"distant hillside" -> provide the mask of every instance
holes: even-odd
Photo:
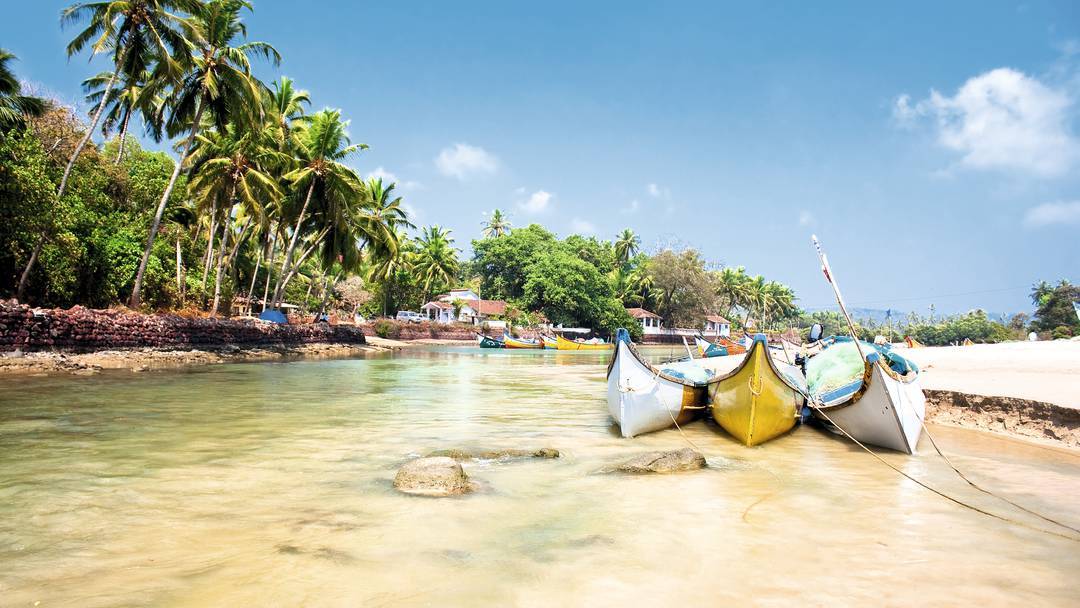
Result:
[[[906,323],[909,311],[897,309],[884,309],[855,307],[848,310],[854,320],[865,322],[869,321],[875,324],[888,324],[890,312],[892,322],[898,325]],[[1017,313],[1013,312],[1007,313],[987,312],[987,317],[992,320],[1006,323]],[[834,307],[829,308],[818,308],[808,309],[808,312],[816,312],[822,310],[838,310]],[[923,318],[928,317],[929,311],[919,311],[919,316]],[[935,317],[954,316],[953,314],[943,315],[939,314]]]

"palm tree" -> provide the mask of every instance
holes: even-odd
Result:
[[[389,302],[390,287],[398,273],[409,271],[411,262],[414,252],[412,243],[407,235],[395,229],[395,237],[393,241],[397,247],[377,247],[373,248],[370,261],[371,265],[367,277],[369,281],[382,284],[384,293],[383,304],[383,316],[386,316]]]
[[[139,306],[142,281],[164,210],[197,135],[203,126],[203,116],[206,112],[220,131],[224,131],[228,122],[247,112],[259,112],[260,85],[252,74],[249,56],[260,55],[278,65],[281,55],[271,46],[262,42],[248,42],[233,46],[239,38],[246,37],[246,26],[242,23],[240,13],[245,8],[251,10],[251,5],[244,0],[211,0],[194,13],[187,26],[195,49],[188,70],[174,92],[171,104],[172,111],[166,126],[171,137],[187,130],[187,136],[176,164],[158,205],[136,276],[130,304],[133,309]]]
[[[433,292],[433,287],[451,283],[459,268],[456,252],[452,246],[454,241],[450,236],[451,232],[436,225],[424,228],[421,237],[417,240],[418,249],[412,261],[413,271],[422,286],[425,297]]]
[[[105,102],[106,108],[101,123],[101,133],[107,139],[114,129],[118,129],[118,151],[114,162],[119,164],[123,158],[130,121],[135,113],[142,114],[147,130],[155,140],[161,140],[161,128],[160,113],[163,106],[163,99],[156,89],[164,83],[159,80],[154,79],[150,72],[143,70],[139,75],[126,75],[123,88],[113,88]],[[105,91],[108,83],[116,78],[113,72],[106,71],[84,80],[82,86],[86,93],[85,100],[96,108],[105,96]]]
[[[5,131],[22,124],[26,116],[39,116],[46,111],[46,103],[43,99],[21,95],[21,85],[8,64],[16,59],[15,55],[3,49],[0,49],[0,129]]]
[[[482,223],[483,228],[482,233],[485,238],[503,236],[509,233],[511,229],[511,223],[499,209],[494,209],[490,218],[487,222]]]
[[[224,135],[214,131],[198,136],[203,146],[214,149],[215,155],[201,162],[188,188],[196,200],[224,201],[224,210],[227,217],[232,215],[231,210],[235,205],[239,205],[244,219],[235,235],[232,253],[226,259],[224,241],[219,248],[215,280],[214,297],[211,315],[216,315],[220,300],[222,266],[234,258],[237,250],[253,221],[261,223],[265,217],[265,206],[276,202],[283,195],[277,183],[267,169],[279,162],[277,152],[265,135],[265,130],[258,128],[243,129],[230,125]]]
[[[624,265],[640,250],[640,238],[631,229],[627,228],[618,235],[614,245],[617,262]]]
[[[293,82],[290,78],[283,76],[273,84],[273,90],[266,93],[264,101],[264,109],[267,125],[274,129],[274,136],[279,145],[279,150],[284,151],[290,147],[290,140],[295,131],[292,127],[293,123],[304,116],[306,106],[310,105],[310,96],[307,91],[294,89]]]
[[[295,216],[295,222],[285,253],[280,276],[272,300],[272,307],[277,307],[290,273],[299,263],[293,264],[293,256],[305,225],[309,219],[308,212],[314,196],[318,194],[317,206],[321,208],[321,214],[332,222],[340,222],[344,215],[335,212],[330,207],[347,205],[349,201],[361,200],[365,186],[354,170],[342,163],[344,159],[367,148],[367,144],[351,144],[346,131],[347,123],[341,120],[340,111],[326,109],[307,117],[301,122],[298,140],[301,166],[284,176],[296,193],[306,190],[301,208]]]
[[[738,308],[747,309],[751,304],[749,285],[751,279],[745,272],[745,267],[727,267],[721,270],[717,277],[717,293],[726,309],[727,316],[731,316],[734,309]]]

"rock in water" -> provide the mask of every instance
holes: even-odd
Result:
[[[616,470],[620,472],[637,474],[644,473],[668,473],[700,469],[706,466],[706,461],[703,455],[698,452],[688,448],[679,450],[645,453],[633,458],[618,466]]]
[[[553,459],[561,457],[559,450],[552,448],[542,448],[533,450],[525,449],[480,449],[455,448],[451,449],[442,449],[429,453],[427,457],[448,457],[458,461],[477,460],[505,460],[530,458],[547,459]]]
[[[456,460],[448,457],[428,457],[415,459],[403,465],[398,471],[394,480],[394,487],[403,493],[438,497],[464,494],[472,490],[467,474]]]

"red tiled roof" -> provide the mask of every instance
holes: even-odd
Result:
[[[706,320],[714,323],[725,324],[730,324],[730,321],[725,318],[721,316],[715,315],[706,315]]]
[[[660,316],[652,312],[642,308],[628,308],[626,309],[630,316],[636,319],[647,318],[660,318]]]
[[[501,315],[505,314],[507,303],[501,300],[471,300],[464,300],[462,301],[479,314],[488,315]]]
[[[442,309],[452,309],[453,305],[449,303],[445,302],[435,301],[430,301],[421,308],[427,308],[433,306]]]

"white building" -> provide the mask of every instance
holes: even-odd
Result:
[[[485,322],[501,325],[500,321],[495,321],[492,317],[500,317],[506,313],[506,302],[501,300],[482,300],[472,289],[457,289],[438,296],[432,301],[421,307],[421,313],[434,322],[444,323],[461,322],[479,325]],[[455,304],[458,309],[455,314]]]
[[[705,336],[724,337],[730,337],[730,321],[721,316],[715,315],[707,315],[703,333]]]

